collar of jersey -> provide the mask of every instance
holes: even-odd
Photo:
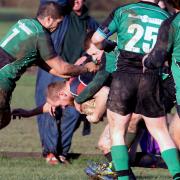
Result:
[[[155,6],[159,7],[159,5],[155,3],[151,2],[144,1],[141,1],[137,3],[143,3]]]

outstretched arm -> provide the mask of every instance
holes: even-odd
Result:
[[[86,64],[83,66],[79,66],[67,63],[68,62],[63,61],[63,59],[61,57],[57,56],[53,58],[46,61],[47,64],[53,69],[61,76],[62,75],[74,76],[87,72],[93,72],[98,70],[98,67],[92,62],[90,62]]]
[[[14,120],[15,119],[18,117],[19,117],[19,119],[22,117],[26,118],[41,114],[46,112],[50,112],[51,111],[52,113],[52,107],[47,103],[46,103],[42,105],[30,110],[20,108],[14,109],[12,110],[11,114]]]
[[[60,58],[58,55],[57,57],[47,60],[48,61],[39,60],[37,63],[38,66],[49,73],[53,74],[53,75],[65,78],[70,78],[72,76],[76,76],[83,73],[88,72],[95,72],[100,68],[92,62],[89,62],[87,63],[83,66],[79,66],[79,64],[74,65],[72,64],[67,63]]]

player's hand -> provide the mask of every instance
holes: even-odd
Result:
[[[99,65],[97,65],[93,62],[89,62],[84,65],[88,70],[88,72],[97,72],[99,69]]]
[[[49,112],[51,116],[55,117],[55,115],[56,107],[52,106],[48,103],[45,103],[44,107],[43,108],[43,112]]]
[[[17,109],[13,109],[13,112],[12,110],[11,114],[13,118],[13,119],[17,119],[18,117],[20,120],[22,116],[23,117],[27,118],[31,116],[31,115],[30,111],[23,109],[19,108]]]
[[[82,106],[83,105],[79,104],[74,100],[74,105],[77,111],[80,111],[78,112],[82,113]]]

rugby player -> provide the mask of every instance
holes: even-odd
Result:
[[[129,164],[128,149],[126,145],[125,146],[124,135],[129,121],[133,112],[139,114],[141,114],[149,131],[158,143],[161,151],[162,156],[167,165],[171,175],[177,180],[180,176],[180,167],[177,150],[168,132],[165,117],[165,109],[160,97],[159,77],[156,72],[149,70],[143,74],[142,58],[145,54],[150,52],[156,42],[158,31],[161,24],[164,20],[168,18],[168,14],[157,5],[158,1],[152,0],[148,0],[119,7],[113,11],[107,19],[97,31],[92,38],[93,44],[98,44],[111,35],[117,32],[118,40],[119,57],[118,59],[116,72],[114,73],[107,105],[108,108],[107,115],[109,123],[112,142],[111,153],[114,167],[118,175],[118,180],[125,180],[129,179]],[[167,141],[162,141],[163,138]]]
[[[169,62],[171,68],[172,74],[175,84],[176,104],[177,112],[179,116],[179,118],[176,116],[170,126],[170,132],[172,135],[174,140],[178,147],[180,146],[180,132],[179,134],[180,125],[179,120],[180,116],[180,81],[179,83],[180,75],[180,37],[179,39],[180,34],[179,30],[180,28],[179,24],[180,20],[180,16],[179,12],[180,8],[180,1],[178,0],[166,0],[167,7],[170,9],[174,8],[173,9],[176,13],[168,19],[164,21],[160,28],[158,36],[158,40],[154,48],[144,60],[144,66],[149,69],[157,69],[164,66],[164,63]]]

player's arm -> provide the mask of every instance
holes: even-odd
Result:
[[[93,62],[90,62],[86,64],[83,66],[78,66],[65,62],[60,56],[59,57],[55,51],[50,35],[44,32],[40,34],[39,33],[39,37],[37,41],[37,49],[42,60],[44,60],[46,64],[50,67],[49,72],[50,72],[59,76],[73,76],[78,75],[82,73],[89,72],[93,72],[99,70]],[[36,63],[39,64],[39,62]],[[42,68],[44,67],[42,66],[41,66]],[[39,61],[41,61],[40,59]]]
[[[110,74],[110,73],[105,70],[106,63],[105,56],[106,55],[103,55],[101,67],[102,68],[98,71],[93,79],[81,93],[75,98],[75,102],[79,104],[81,104],[91,98],[101,89],[103,85],[106,81],[108,78]]]
[[[116,16],[115,18],[116,9],[115,9],[102,24],[97,30],[92,37],[92,43],[96,45],[99,49],[103,49],[103,41],[113,34],[114,33],[115,33],[117,29]]]
[[[105,82],[109,76],[110,73],[106,72],[108,71],[102,70],[100,71],[98,71],[92,82],[88,84],[88,85],[75,99],[75,101],[79,104],[81,104],[86,101],[92,98],[102,87]]]
[[[98,70],[100,68],[92,62],[87,63],[83,66],[79,66],[79,64],[75,65],[74,65],[67,63],[64,61],[58,56],[55,57],[50,59],[46,61],[40,60],[37,63],[37,65],[44,70],[56,76],[59,76],[64,78],[68,78],[72,76],[74,76],[87,72],[94,72]]]
[[[62,75],[55,71],[55,69],[53,69],[46,63],[44,62],[46,61],[40,60],[39,60],[37,64],[38,66],[47,72],[55,76],[58,76],[64,78],[69,78],[72,76]]]
[[[17,117],[21,118],[22,117],[26,118],[41,114],[46,112],[50,112],[51,110],[51,106],[47,103],[46,103],[42,105],[30,110],[20,108],[14,109],[12,110],[11,114],[13,117],[13,119],[17,119],[15,118]]]
[[[59,75],[60,76],[64,75],[69,76],[75,76],[83,73],[90,72],[96,72],[98,70],[98,66],[97,66],[92,62],[87,63],[83,66],[81,66],[70,64],[64,61],[63,60],[60,56],[55,56],[57,57],[54,57],[46,61],[47,64],[53,69],[55,69],[52,71],[56,71]]]
[[[164,62],[169,59],[170,59],[170,53],[172,46],[172,41],[173,31],[171,25],[172,18],[168,18],[170,19],[165,20],[162,24],[159,30],[157,40],[155,45],[152,51],[147,55],[145,57],[143,60],[143,64],[146,68],[153,69],[159,68],[163,66]]]

